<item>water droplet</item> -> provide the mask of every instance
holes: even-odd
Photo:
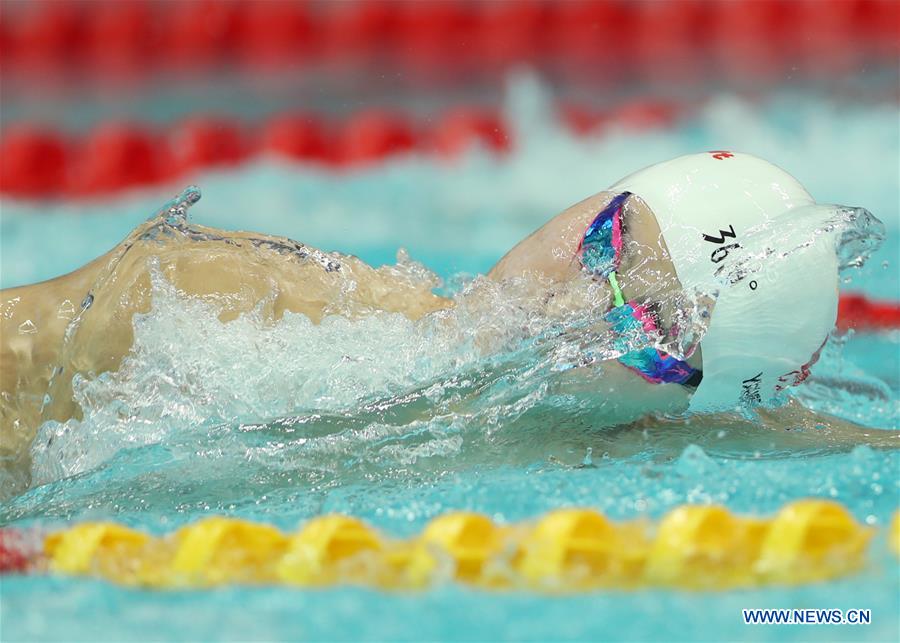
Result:
[[[37,332],[37,328],[33,322],[29,319],[21,323],[18,327],[18,332],[21,334],[33,334]]]
[[[87,310],[92,304],[94,300],[94,297],[92,293],[88,293],[82,302],[81,306],[82,310]]]
[[[179,195],[163,207],[163,211],[167,223],[171,225],[178,225],[186,222],[189,208],[200,200],[201,196],[200,190],[197,186],[191,185],[183,190]]]
[[[57,313],[58,318],[63,319],[72,319],[75,314],[75,309],[73,303],[69,299],[65,299],[64,301],[60,303]]]

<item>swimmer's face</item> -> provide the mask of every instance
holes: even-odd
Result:
[[[543,282],[550,282],[555,290],[564,290],[569,285],[577,285],[593,279],[582,266],[576,253],[586,230],[597,215],[616,195],[611,192],[601,192],[565,210],[513,248],[490,270],[489,277],[499,281],[515,278],[531,278]],[[661,315],[666,318],[672,293],[680,288],[669,254],[654,215],[639,198],[630,197],[623,213],[623,235],[622,260],[618,271],[619,283],[627,299],[641,300],[647,298],[662,304]]]

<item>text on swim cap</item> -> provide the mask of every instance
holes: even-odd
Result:
[[[719,230],[719,237],[711,236],[713,235],[703,234],[704,240],[712,243],[719,244],[723,244],[726,237],[736,238],[736,232],[735,232],[732,224],[729,224],[729,230]]]
[[[710,259],[713,264],[721,264],[727,257],[730,251],[741,247],[740,243],[737,242],[726,244],[726,238],[736,239],[736,233],[732,224],[729,225],[727,230],[719,229],[719,236],[716,236],[704,233],[702,238],[706,241],[717,245],[710,255]],[[748,274],[743,270],[736,270],[729,276],[729,283],[734,284],[742,280]],[[716,269],[714,273],[716,277],[720,276],[725,268],[725,265],[719,265]],[[759,284],[754,280],[750,280],[749,285],[751,290],[756,290]]]
[[[756,376],[742,381],[742,388],[741,399],[746,404],[761,404],[761,386],[763,373],[759,372]]]
[[[776,387],[776,391],[780,391],[790,386],[795,386],[805,381],[811,374],[811,367],[817,363],[828,341],[827,336],[820,346],[812,355],[808,361],[797,369],[784,374],[777,379],[779,383]]]

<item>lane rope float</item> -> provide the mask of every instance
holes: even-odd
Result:
[[[164,184],[203,170],[237,166],[262,156],[318,165],[335,171],[375,164],[397,156],[414,153],[432,155],[440,159],[454,159],[476,144],[496,155],[508,154],[514,146],[510,127],[499,110],[459,105],[432,119],[416,119],[406,113],[375,109],[363,109],[339,121],[308,112],[277,113],[261,123],[253,123],[211,115],[195,115],[162,128],[145,123],[105,121],[85,133],[67,133],[40,124],[18,121],[6,126],[0,135],[0,196],[22,199],[84,198],[110,194],[138,187]],[[661,103],[633,100],[612,112],[600,115],[589,109],[560,106],[561,123],[578,135],[596,134],[607,127],[646,129],[670,125],[689,108],[681,103]]]
[[[328,515],[313,519],[291,534],[269,525],[227,517],[209,517],[159,537],[110,522],[83,523],[30,540],[12,529],[0,531],[0,569],[7,573],[41,573],[102,578],[116,584],[161,589],[203,588],[243,584],[318,587],[349,584],[392,590],[420,590],[449,580],[482,588],[563,593],[600,589],[630,589],[662,587],[704,591],[819,582],[843,577],[864,568],[874,529],[859,524],[841,504],[829,500],[809,499],[789,503],[771,518],[741,517],[720,506],[679,506],[654,524],[647,520],[615,522],[590,509],[558,509],[527,523],[499,525],[480,513],[454,512],[435,518],[417,535],[408,539],[391,539],[355,517]],[[900,515],[898,511],[885,532],[889,548],[900,556]]]
[[[861,0],[835,3],[749,0],[718,3],[633,3],[611,0],[572,2],[480,3],[463,0],[448,0],[438,3],[347,2],[337,3],[277,3],[215,0],[199,3],[85,3],[81,2],[11,3],[5,8],[0,50],[8,60],[6,73],[19,77],[40,72],[41,82],[63,84],[69,75],[112,84],[123,78],[140,82],[162,74],[187,74],[234,69],[247,73],[288,68],[302,73],[314,68],[362,69],[389,64],[413,79],[447,83],[464,74],[490,78],[524,64],[552,70],[563,62],[568,72],[591,80],[614,81],[620,78],[676,78],[684,84],[705,76],[743,75],[765,80],[779,79],[788,69],[807,73],[824,70],[833,75],[855,74],[864,64],[892,64],[897,52],[898,6],[894,0]],[[617,56],[610,56],[608,42],[618,40]]]

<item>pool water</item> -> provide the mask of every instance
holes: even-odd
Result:
[[[209,514],[228,514],[292,529],[304,520],[329,511],[357,515],[393,536],[411,536],[435,516],[457,508],[482,512],[499,522],[522,521],[562,506],[592,506],[614,519],[655,518],[683,503],[719,503],[738,513],[771,514],[787,501],[810,496],[840,500],[863,523],[883,528],[900,504],[900,453],[860,447],[842,451],[790,444],[766,435],[735,435],[715,429],[649,444],[589,430],[590,417],[545,404],[530,414],[514,410],[516,403],[539,389],[499,390],[470,416],[402,425],[366,411],[358,389],[389,398],[413,371],[424,381],[443,350],[400,319],[382,318],[312,327],[301,319],[287,319],[267,335],[280,349],[247,346],[262,331],[251,323],[224,327],[207,311],[166,298],[135,330],[140,356],[127,375],[91,382],[94,407],[36,466],[36,478],[47,483],[0,504],[0,525],[49,527],[106,518],[160,534]],[[500,160],[476,151],[454,166],[428,158],[406,158],[344,175],[265,159],[237,170],[196,177],[204,195],[191,217],[203,224],[281,234],[321,248],[351,252],[376,265],[395,262],[399,246],[445,280],[441,288],[451,291],[465,276],[485,271],[512,245],[555,213],[638,168],[675,155],[709,149],[734,149],[762,156],[793,172],[819,201],[865,206],[885,222],[888,239],[864,268],[844,274],[844,288],[886,300],[900,300],[897,257],[900,252],[900,134],[897,105],[844,105],[807,95],[780,95],[758,105],[723,96],[674,129],[604,132],[602,137],[578,141],[555,126],[544,91],[524,78],[511,88],[507,109],[519,145],[511,156]],[[3,577],[0,625],[5,640],[270,639],[473,639],[784,640],[897,640],[900,623],[900,573],[880,531],[865,570],[851,578],[820,585],[715,593],[646,590],[551,597],[525,593],[488,593],[449,584],[419,594],[391,594],[356,588],[305,591],[279,588],[241,588],[165,593],[125,589],[101,582],[44,577]],[[183,186],[179,185],[80,204],[2,202],[2,286],[51,279],[108,250]],[[819,408],[877,428],[900,428],[900,333],[892,332],[835,339],[800,395]],[[872,608],[871,626],[744,626],[740,610],[746,607]],[[185,395],[174,388],[149,396],[139,383],[163,376],[203,381]],[[310,398],[318,402],[319,419],[304,421],[301,433],[285,433],[286,420],[312,414]],[[142,419],[139,425],[110,419],[123,404]],[[304,383],[328,376],[332,392],[304,392]],[[340,367],[344,355],[360,359],[365,368]],[[417,351],[397,350],[415,340]]]

